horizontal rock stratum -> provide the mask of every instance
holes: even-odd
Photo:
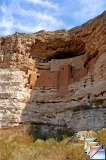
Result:
[[[53,130],[54,132],[61,130],[69,130],[78,131],[84,129],[97,129],[101,127],[106,127],[106,10],[104,13],[80,26],[67,30],[59,30],[52,32],[43,30],[36,33],[30,34],[20,33],[16,32],[15,34],[3,37],[0,37],[0,78],[0,123],[1,127],[8,126],[16,126],[20,124],[29,124],[33,125],[41,132],[46,132],[51,133]]]

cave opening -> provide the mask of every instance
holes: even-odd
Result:
[[[47,60],[49,61],[53,59],[59,59],[57,60],[62,59],[73,58],[79,56],[86,54],[85,53],[85,51],[80,52],[76,51],[77,52],[73,51],[69,51],[65,50],[67,51],[63,50],[65,51],[58,51],[54,54],[48,57]]]

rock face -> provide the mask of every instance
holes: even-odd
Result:
[[[1,42],[0,49],[0,122],[1,127],[6,126],[13,126],[21,124],[31,124],[37,126],[40,132],[47,132],[70,129],[68,130],[78,131],[84,129],[96,129],[106,126],[106,11],[104,13],[82,25],[69,30],[60,30],[52,32],[41,31],[33,34],[16,33],[13,35],[4,37],[0,37]]]

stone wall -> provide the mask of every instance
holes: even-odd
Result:
[[[41,74],[35,83],[35,87],[40,87],[41,86],[46,87],[50,86],[51,87],[57,87],[58,83],[58,72],[51,71],[47,70],[49,71],[44,70],[46,71],[42,71]]]
[[[46,70],[41,72],[41,73],[38,77],[37,79],[37,73],[36,73],[32,75],[31,74],[29,78],[29,82],[30,86],[32,84],[34,88],[35,85],[35,88],[44,87],[44,88],[49,86],[50,87],[56,87],[57,89],[57,95],[63,95],[68,94],[68,86],[71,82],[72,83],[80,81],[80,79],[87,75],[87,69],[75,69],[76,67],[75,68],[69,65],[65,65],[67,64],[64,65],[59,67],[59,71],[52,71]]]
[[[35,87],[41,87],[39,86],[48,87],[56,87],[57,89],[57,95],[63,95],[68,94],[68,85],[77,81],[77,82],[81,80],[80,79],[87,75],[87,70],[88,69],[84,68],[84,56],[82,55],[83,56],[78,56],[73,58],[57,60],[51,60],[51,65],[50,70],[45,70],[41,72],[38,79],[35,79]],[[30,81],[32,81],[31,79]]]
[[[71,66],[69,65],[62,65],[64,66],[60,66],[59,69],[59,74],[58,83],[58,87],[57,94],[60,95],[64,96],[64,95],[68,94],[68,88],[69,82],[71,75],[71,71],[70,73]]]
[[[29,88],[34,88],[35,86],[35,84],[38,77],[39,79],[39,74],[38,73],[34,71],[28,70],[27,75],[28,73],[29,78],[28,76],[28,80]]]
[[[82,55],[72,58],[59,59],[55,59],[51,60],[51,71],[59,71],[59,67],[68,64],[66,65],[71,65],[72,66],[76,69],[79,69],[84,68],[84,55]]]

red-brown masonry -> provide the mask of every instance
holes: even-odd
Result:
[[[28,69],[29,81],[29,88],[31,88],[35,87],[35,83],[39,75],[39,74],[33,71],[29,70]]]
[[[69,80],[71,76],[71,72],[70,67],[71,69],[70,65],[62,65],[64,66],[60,66],[59,69],[58,85],[58,87],[57,94],[60,95],[64,95],[68,93],[68,90]]]
[[[46,87],[50,86],[53,87],[57,87],[58,83],[58,72],[54,71],[50,71],[48,70],[46,71],[42,71],[40,76],[36,81],[35,86],[37,87],[42,86]]]
[[[78,81],[83,77],[87,75],[87,69],[85,68],[80,69],[76,69],[72,66],[67,64],[59,67],[59,71],[54,71],[46,70],[42,71],[40,75],[39,75],[35,72],[31,72],[33,71],[28,70],[28,74],[30,75],[30,83],[29,83],[31,87],[56,87],[57,89],[57,94],[60,95],[64,95],[68,94],[68,85],[71,83]]]
[[[87,75],[87,69],[85,68],[81,69],[75,69],[74,72],[73,81],[76,82],[80,81],[80,79]]]

